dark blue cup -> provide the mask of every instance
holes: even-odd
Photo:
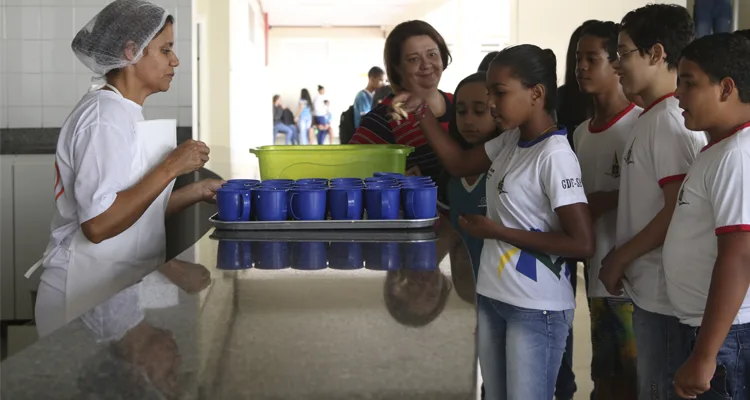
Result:
[[[255,268],[260,269],[273,270],[289,268],[291,263],[289,257],[288,244],[285,242],[253,242],[252,247],[252,253],[255,263]]]
[[[218,216],[221,221],[249,221],[251,214],[251,191],[248,189],[233,187],[223,187],[216,190],[216,200],[218,211]]]
[[[290,179],[271,179],[273,180],[269,180],[261,181],[260,186],[264,187],[283,188],[289,188],[293,186],[294,185],[294,181]]]
[[[370,185],[371,184],[384,182],[396,184],[399,182],[397,180],[391,177],[369,177],[364,179],[366,185]]]
[[[321,184],[328,185],[328,179],[320,178],[307,178],[303,179],[299,179],[294,182],[297,185]]]
[[[252,268],[252,264],[251,247],[250,242],[246,242],[229,240],[220,240],[218,245],[217,262],[217,269],[234,270],[248,269]]]
[[[289,205],[288,210],[290,216],[295,220],[324,220],[326,215],[327,187],[297,187],[289,190]]]
[[[362,245],[359,243],[332,242],[328,250],[328,261],[331,269],[350,270],[360,269],[364,267],[363,258],[363,252]]]
[[[287,219],[288,207],[288,190],[283,188],[266,187],[260,186],[252,189],[255,200],[256,212],[257,221],[282,221]]]
[[[432,183],[433,181],[431,177],[427,176],[407,176],[398,178],[397,179],[401,184],[413,182],[427,182]]]
[[[365,246],[365,267],[370,270],[389,271],[401,269],[401,259],[399,243],[367,243]]]
[[[435,241],[427,242],[406,243],[402,244],[403,266],[406,269],[421,270],[434,270],[438,268],[437,251],[437,245]]]
[[[327,189],[329,186],[327,184],[315,183],[306,183],[298,184],[300,183],[296,183],[291,187],[294,188],[308,188]]]
[[[300,270],[319,270],[327,268],[327,244],[324,242],[298,242],[293,244],[292,249],[292,268]]]
[[[367,220],[387,220],[398,219],[400,207],[400,188],[396,187],[369,187],[365,189],[365,205],[367,212]]]
[[[348,185],[359,184],[363,184],[363,183],[362,179],[358,178],[335,178],[330,180],[330,182],[331,186],[338,185]]]
[[[328,190],[328,206],[332,220],[361,220],[363,215],[363,189],[359,187],[333,187]]]
[[[258,185],[260,182],[259,180],[249,179],[231,179],[221,186],[226,187],[237,187],[250,188]]]
[[[409,219],[425,219],[435,217],[437,212],[437,186],[424,186],[404,187],[402,190],[402,206],[404,213],[404,218]]]
[[[375,172],[373,175],[373,177],[387,177],[396,178],[403,177],[404,175],[400,173],[388,172]]]

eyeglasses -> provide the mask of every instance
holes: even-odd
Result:
[[[619,61],[626,55],[637,51],[640,50],[637,48],[635,49],[634,49],[623,52],[618,51],[616,60]]]

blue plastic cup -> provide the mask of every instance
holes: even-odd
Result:
[[[326,215],[327,187],[297,187],[289,190],[289,204],[288,211],[293,220],[324,220]]]
[[[269,180],[261,181],[260,186],[264,187],[283,188],[289,188],[293,186],[294,185],[294,181],[290,179],[271,179],[273,180]]]
[[[288,242],[253,242],[252,247],[252,252],[254,259],[256,269],[275,270],[289,268],[291,265],[289,257]]]
[[[365,205],[367,212],[367,220],[389,220],[398,219],[400,207],[400,188],[396,187],[369,187],[365,189]]]
[[[221,221],[249,221],[251,214],[251,191],[247,189],[235,187],[223,187],[216,190],[216,200],[218,211],[218,216]]]
[[[397,270],[401,268],[401,257],[399,243],[367,243],[365,246],[364,256],[366,268],[371,270],[388,271]]]
[[[253,192],[256,203],[256,215],[258,221],[282,221],[287,219],[288,207],[288,190],[283,188],[265,187],[261,186],[253,188]]]
[[[373,177],[387,177],[396,178],[403,177],[404,175],[400,173],[388,172],[375,172],[373,175]]]
[[[360,269],[364,267],[363,249],[361,243],[332,242],[328,250],[328,258],[329,268],[341,270],[351,270]]]
[[[292,268],[300,270],[319,270],[327,268],[327,243],[323,242],[298,242],[292,244]]]
[[[252,268],[251,246],[250,242],[246,242],[229,240],[220,240],[218,245],[217,262],[217,269],[234,270],[248,269]]]
[[[258,185],[260,182],[259,180],[249,179],[231,179],[221,186],[226,187],[233,187],[250,188]]]
[[[425,219],[435,217],[437,212],[437,186],[425,186],[403,187],[402,192],[404,217],[407,219]]]
[[[330,180],[330,186],[345,185],[347,186],[352,185],[363,185],[363,183],[362,179],[358,178],[335,178]]]
[[[402,244],[403,264],[404,269],[421,270],[434,270],[438,268],[437,251],[437,245],[435,241],[428,242],[422,242],[406,243]]]
[[[328,179],[320,178],[306,178],[304,179],[299,179],[295,181],[296,186],[297,185],[301,185],[318,184],[328,185]]]
[[[360,187],[333,187],[328,190],[328,203],[331,219],[336,220],[361,220],[363,215],[363,189]]]
[[[398,184],[398,180],[395,179],[391,177],[370,177],[364,179],[366,185],[369,185],[377,183],[387,183]]]
[[[427,176],[403,176],[405,177],[396,178],[401,184],[408,183],[417,182],[421,183],[425,182],[430,183],[434,183],[431,177]]]

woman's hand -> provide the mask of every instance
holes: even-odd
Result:
[[[196,197],[198,201],[202,201],[210,203],[215,203],[215,197],[217,189],[221,188],[222,185],[226,183],[226,181],[215,179],[205,179],[192,184],[195,191]]]
[[[399,92],[393,99],[389,108],[390,110],[387,116],[396,121],[400,121],[404,119],[408,119],[409,114],[414,114],[424,109],[425,105],[424,100],[415,95],[408,92]]]
[[[168,155],[163,164],[172,174],[175,177],[195,171],[201,168],[209,159],[210,148],[203,142],[197,141],[190,139],[183,143]]]
[[[500,227],[497,223],[483,215],[465,214],[460,216],[458,220],[460,228],[464,230],[468,235],[478,238],[495,238],[497,230]]]

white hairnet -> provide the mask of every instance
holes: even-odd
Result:
[[[72,42],[71,46],[73,51],[79,60],[96,74],[103,75],[112,70],[122,68],[137,62],[142,55],[144,49],[148,44],[162,29],[170,16],[164,8],[143,0],[116,0],[108,5],[101,11],[78,32]],[[134,57],[131,61],[125,55],[125,49],[132,45]]]

